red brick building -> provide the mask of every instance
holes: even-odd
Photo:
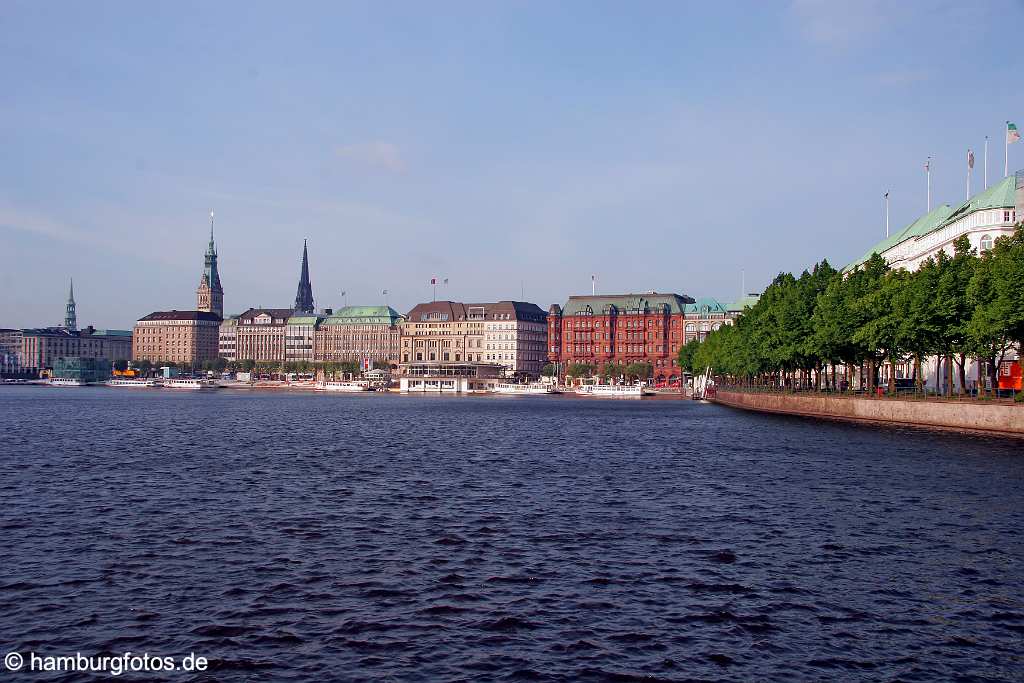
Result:
[[[563,308],[556,304],[550,306],[547,325],[549,362],[560,364],[559,370],[562,375],[570,363],[588,363],[600,367],[609,362],[626,363],[647,362],[653,366],[655,381],[679,379],[676,357],[683,342],[687,305],[695,303],[693,298],[678,294],[653,293],[605,296],[572,296]]]

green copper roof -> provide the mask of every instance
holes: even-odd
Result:
[[[684,313],[686,305],[693,302],[693,298],[677,294],[652,293],[602,296],[574,296],[570,298],[563,309],[562,316],[568,316],[582,314],[586,314],[588,310],[595,315],[601,315],[607,307],[614,307],[618,313],[627,314],[639,311],[655,312],[660,306],[667,306],[670,314],[677,314]]]
[[[952,212],[941,225],[937,225],[934,229],[957,220],[964,216],[976,211],[995,208],[1013,208],[1015,204],[1015,176],[1008,176],[998,183],[971,198]]]
[[[315,315],[298,315],[289,317],[287,321],[287,325],[315,325],[320,318]]]
[[[685,304],[685,313],[692,314],[726,313],[727,309],[722,303],[715,299],[710,297],[698,297],[694,303],[690,304]]]
[[[922,235],[932,231],[944,223],[953,212],[952,208],[944,203],[913,222],[875,245],[860,258],[845,267],[844,272],[852,270],[869,260],[874,253],[882,254],[887,250],[905,241]]]
[[[388,306],[349,306],[341,309],[326,318],[323,324],[330,325],[361,324],[377,324],[396,325],[404,318],[398,312]]]
[[[1015,177],[1009,176],[973,197],[955,209],[943,204],[896,233],[872,247],[864,256],[845,267],[843,272],[848,272],[865,262],[875,253],[881,254],[904,241],[925,235],[948,225],[976,211],[997,208],[1010,208],[1015,206]]]

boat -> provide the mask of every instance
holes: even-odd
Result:
[[[76,387],[87,386],[88,383],[80,379],[68,378],[52,377],[48,380],[48,384],[52,386],[65,387]]]
[[[579,395],[583,395],[599,397],[640,397],[646,395],[654,395],[654,392],[641,383],[630,385],[615,385],[585,384],[576,388],[575,393]]]
[[[491,385],[490,390],[491,393],[514,395],[536,395],[560,393],[556,386],[552,384],[538,383],[503,383]]]
[[[217,384],[214,380],[198,378],[170,378],[164,380],[163,385],[165,388],[178,389],[187,389],[196,390],[217,389]]]
[[[323,381],[315,384],[314,389],[318,391],[335,392],[363,392],[371,390],[368,382],[348,381]]]
[[[111,387],[134,388],[153,388],[163,386],[156,379],[136,378],[111,378],[105,382],[105,385]]]

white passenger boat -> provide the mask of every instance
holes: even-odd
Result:
[[[639,383],[631,385],[609,385],[587,384],[576,387],[575,394],[599,397],[640,397],[646,395],[652,395],[655,393],[644,385]]]
[[[131,388],[151,388],[160,387],[161,383],[158,380],[149,378],[111,378],[105,382],[105,385],[110,387]]]
[[[53,377],[49,379],[48,384],[52,386],[65,387],[76,387],[87,386],[88,383],[80,379],[66,378]]]
[[[521,384],[511,383],[504,383],[491,385],[490,392],[498,394],[521,395],[538,395],[560,393],[556,386],[552,384],[538,383]]]
[[[318,391],[335,392],[363,392],[371,390],[368,382],[350,381],[325,381],[316,383],[314,388]]]
[[[217,388],[217,384],[214,380],[198,378],[170,378],[163,381],[164,388],[179,389],[204,390]]]

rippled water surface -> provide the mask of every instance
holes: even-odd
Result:
[[[609,401],[556,397],[479,397],[327,396],[300,394],[0,387],[0,522],[0,647],[21,652],[202,654],[214,661],[209,680],[491,681],[1024,680],[1024,442],[759,415],[679,400]]]

